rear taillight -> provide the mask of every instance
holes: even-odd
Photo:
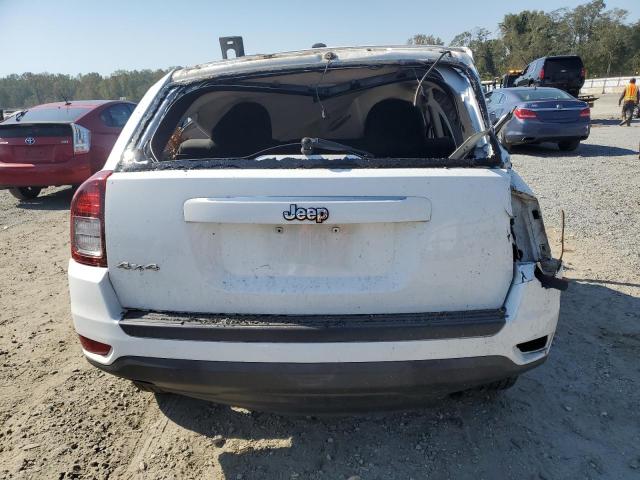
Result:
[[[79,335],[79,339],[83,349],[88,352],[93,353],[99,355],[106,356],[111,350],[111,346],[88,338],[81,335]]]
[[[590,118],[590,108],[587,107],[587,108],[582,109],[580,112],[580,117],[583,118]]]
[[[523,120],[528,119],[533,119],[537,118],[537,114],[534,111],[524,108],[519,107],[514,110],[514,116],[519,119]]]
[[[544,68],[540,70],[539,74],[539,78],[540,80],[544,80],[545,74]]]
[[[74,153],[88,153],[90,149],[91,141],[91,132],[86,128],[75,124],[71,124],[73,132],[73,143]]]
[[[584,79],[585,77],[586,79],[586,70],[583,66],[583,68],[581,68],[580,77]]]
[[[71,203],[70,216],[71,240],[71,254],[73,259],[79,263],[94,266],[107,267],[105,244],[104,223],[104,203],[107,178],[111,175],[112,171],[99,171],[82,184],[75,193]]]

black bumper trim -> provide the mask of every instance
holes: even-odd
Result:
[[[123,331],[130,336],[161,339],[201,341],[244,342],[276,342],[280,343],[303,342],[370,342],[422,340],[492,336],[499,332],[506,322],[504,309],[474,311],[397,314],[353,315],[226,315],[166,313],[129,310],[119,323]]]
[[[496,356],[410,361],[335,363],[278,363],[228,362],[170,359],[131,356],[118,358],[112,365],[104,365],[88,360],[96,367],[121,377],[150,384],[161,390],[251,409],[289,413],[335,413],[419,406],[428,398],[462,390],[520,374],[542,363],[546,357],[525,365],[517,365],[506,357]]]

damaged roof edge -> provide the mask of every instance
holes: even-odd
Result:
[[[211,77],[221,74],[241,74],[253,72],[293,68],[301,68],[327,65],[327,61],[336,66],[343,66],[363,64],[386,64],[398,62],[434,61],[446,50],[451,51],[453,59],[475,70],[470,50],[464,47],[424,46],[408,46],[376,46],[321,48],[299,51],[247,56],[226,60],[222,60],[198,65],[174,71],[171,78],[175,82],[189,82]],[[333,54],[330,59],[325,56],[330,52]]]

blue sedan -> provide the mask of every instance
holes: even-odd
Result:
[[[513,110],[513,116],[501,130],[499,136],[502,143],[508,150],[515,145],[549,142],[557,143],[560,150],[569,151],[577,149],[581,140],[588,138],[590,131],[590,110],[588,104],[579,100],[565,92],[556,88],[518,87],[512,88],[496,89],[486,95],[487,104],[491,118],[494,122],[509,111]]]

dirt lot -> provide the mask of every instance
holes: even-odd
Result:
[[[548,363],[522,377],[514,388],[500,395],[475,394],[435,401],[419,411],[346,418],[295,418],[243,411],[174,396],[160,396],[139,392],[127,382],[99,372],[84,361],[71,326],[66,278],[70,189],[49,189],[39,200],[21,204],[0,190],[0,478],[105,478],[326,479],[521,478],[525,479],[640,478],[640,248],[640,163],[637,153],[640,123],[629,128],[614,126],[615,100],[606,97],[598,102],[591,136],[576,153],[562,154],[553,146],[532,147],[515,152],[513,163],[540,196],[550,234],[557,247],[560,207],[567,213],[567,276],[572,280],[569,291],[562,296],[560,325]]]

